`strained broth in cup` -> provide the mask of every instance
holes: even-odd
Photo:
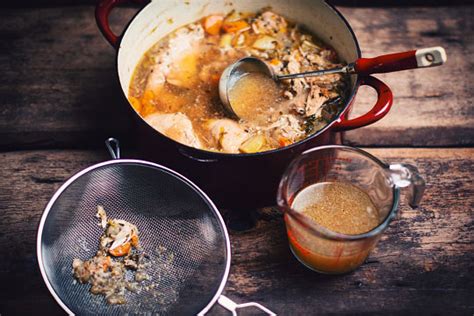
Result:
[[[292,204],[294,210],[305,215],[313,221],[331,231],[347,235],[356,235],[365,233],[378,226],[380,217],[376,206],[367,193],[355,185],[345,182],[319,182],[306,187],[297,194]],[[373,240],[368,240],[366,244],[354,249],[342,243],[335,246],[334,241],[328,242],[321,240],[316,240],[306,231],[298,228],[290,217],[286,217],[287,222],[290,247],[300,261],[306,265],[318,271],[323,271],[329,273],[341,273],[349,271],[363,262],[375,244]],[[311,240],[318,241],[312,244]],[[309,248],[306,244],[311,245]]]
[[[296,197],[293,203],[293,208],[307,216],[319,224],[330,230],[340,233],[351,235],[361,234],[370,231],[378,225],[379,221],[378,210],[367,193],[352,184],[341,182],[324,182],[311,185],[302,190]]]

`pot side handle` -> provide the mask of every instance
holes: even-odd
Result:
[[[109,23],[109,16],[111,12],[116,6],[127,3],[134,3],[142,5],[146,4],[150,2],[150,0],[98,0],[95,10],[95,14],[96,22],[100,31],[109,43],[116,49],[117,47],[119,36],[115,35],[111,29]]]
[[[385,116],[389,112],[393,102],[393,95],[389,87],[384,83],[376,78],[371,76],[361,77],[361,85],[367,85],[375,89],[377,93],[377,99],[376,103],[370,111],[363,115],[359,117],[352,119],[346,119],[343,115],[332,128],[335,132],[351,130],[372,124],[376,122]]]

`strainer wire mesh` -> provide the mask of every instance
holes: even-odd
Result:
[[[182,176],[166,168],[140,160],[113,160],[87,168],[70,179],[60,188],[48,205],[41,221],[38,236],[38,257],[43,276],[50,290],[66,311],[78,314],[109,314],[113,315],[150,313],[163,315],[184,314],[194,314],[207,309],[213,304],[222,290],[228,275],[230,262],[230,244],[225,226],[216,208],[202,191]],[[72,262],[74,258],[87,259],[95,255],[102,230],[94,216],[98,205],[102,205],[110,218],[124,219],[136,225],[139,229],[140,241],[145,253],[149,254],[153,263],[147,270],[152,279],[146,282],[139,293],[126,292],[126,305],[108,305],[103,297],[90,294],[88,285],[76,283],[72,275]]]

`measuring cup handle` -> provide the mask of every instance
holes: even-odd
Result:
[[[406,164],[391,164],[389,167],[390,178],[391,178],[395,186],[402,188],[408,188],[408,192],[407,197],[409,205],[413,208],[417,208],[421,200],[425,190],[425,181],[421,176],[418,170],[414,165]]]
[[[267,308],[262,305],[258,303],[253,302],[238,304],[233,301],[227,297],[223,295],[220,295],[218,302],[219,304],[228,310],[231,311],[233,316],[237,316],[237,309],[242,308],[250,307],[254,307],[258,308],[264,312],[268,315],[272,316],[276,316],[276,314]]]
[[[393,95],[389,87],[384,83],[378,79],[371,76],[361,77],[361,85],[367,85],[375,89],[377,93],[377,102],[370,111],[363,115],[359,117],[352,119],[346,119],[342,116],[333,126],[333,130],[337,132],[350,130],[358,128],[372,124],[376,122],[385,116],[389,112],[393,102]]]

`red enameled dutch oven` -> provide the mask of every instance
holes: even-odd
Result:
[[[234,209],[266,206],[275,204],[275,198],[280,178],[289,162],[299,154],[309,148],[321,145],[338,143],[338,132],[356,129],[376,122],[388,113],[392,104],[392,92],[382,81],[370,76],[351,75],[350,91],[344,109],[340,115],[322,130],[301,141],[286,147],[266,152],[251,154],[228,154],[205,151],[183,145],[168,138],[152,128],[130,107],[139,123],[139,136],[138,143],[144,158],[167,165],[188,177],[206,191],[218,205]],[[323,1],[315,0],[247,0],[229,1],[199,0],[139,1],[143,6],[127,26],[121,36],[117,36],[111,31],[108,21],[108,16],[113,8],[123,3],[137,1],[115,0],[101,0],[96,7],[96,17],[99,28],[105,37],[117,51],[117,71],[123,94],[127,97],[133,72],[143,54],[160,39],[175,29],[213,13],[227,13],[234,9],[245,12],[255,12],[265,7],[271,7],[273,11],[282,14],[289,19],[304,25],[311,32],[335,49],[343,61],[350,62],[360,59],[361,55],[357,40],[349,24],[336,9]],[[364,115],[351,119],[347,118],[360,85],[367,85],[376,90],[378,98],[374,106]]]

